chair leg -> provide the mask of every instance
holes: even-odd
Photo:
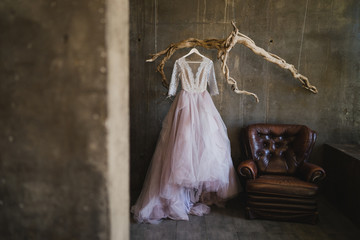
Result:
[[[317,212],[315,212],[313,219],[313,221],[311,222],[314,226],[315,225],[319,222],[319,213]]]
[[[255,209],[250,208],[252,207],[246,206],[245,211],[245,215],[246,219],[252,220],[255,219],[262,219],[279,221],[300,222],[304,223],[313,224],[313,225],[317,224],[319,220],[318,213],[317,211],[312,213],[296,215],[291,214],[287,214],[281,213],[283,214],[277,214],[273,212],[268,212],[263,210]]]
[[[257,217],[254,215],[249,207],[246,207],[245,211],[245,215],[246,219],[250,219],[248,220],[254,219]]]

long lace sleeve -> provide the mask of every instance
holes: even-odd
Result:
[[[211,63],[208,80],[209,90],[210,95],[215,95],[219,94],[218,88],[215,75],[214,66],[212,61]]]
[[[180,69],[178,61],[176,61],[174,65],[172,74],[170,83],[168,92],[168,96],[175,96],[176,94],[177,89],[179,84],[179,79]]]

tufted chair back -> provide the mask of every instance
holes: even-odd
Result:
[[[316,133],[307,127],[302,125],[290,125],[255,124],[249,126],[245,129],[244,142],[248,144],[246,147],[246,154],[248,159],[254,159],[257,166],[259,175],[267,174],[295,175],[298,167],[301,166],[304,161],[307,161],[311,152],[316,139]]]

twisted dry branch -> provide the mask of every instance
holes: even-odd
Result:
[[[201,40],[193,38],[186,39],[180,42],[170,44],[167,48],[155,54],[152,54],[150,59],[146,60],[146,62],[154,62],[159,56],[165,55],[157,67],[157,71],[162,75],[162,83],[165,88],[169,88],[169,84],[164,73],[164,66],[167,60],[173,55],[176,50],[184,48],[190,48],[200,46],[209,49],[217,49],[218,51],[217,58],[221,60],[222,64],[222,70],[225,76],[227,82],[235,93],[253,96],[258,103],[259,100],[256,94],[238,88],[236,80],[230,76],[229,69],[227,65],[228,54],[236,44],[241,44],[251,49],[256,54],[263,57],[264,59],[290,71],[293,77],[299,80],[304,88],[314,93],[318,92],[316,87],[310,84],[308,78],[300,74],[294,65],[288,63],[280,57],[274,54],[268,52],[262,48],[258,47],[253,40],[244,34],[240,33],[234,22],[232,22],[233,30],[226,39],[209,39]]]

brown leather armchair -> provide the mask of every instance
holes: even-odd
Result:
[[[245,152],[248,160],[241,162],[238,168],[238,172],[246,179],[246,191],[247,195],[246,210],[247,217],[251,219],[257,218],[288,221],[304,222],[316,224],[318,216],[316,197],[318,190],[318,183],[325,178],[325,172],[321,167],[307,162],[315,142],[316,138],[316,133],[307,127],[302,125],[268,124],[255,124],[247,127],[243,133],[245,148]]]

